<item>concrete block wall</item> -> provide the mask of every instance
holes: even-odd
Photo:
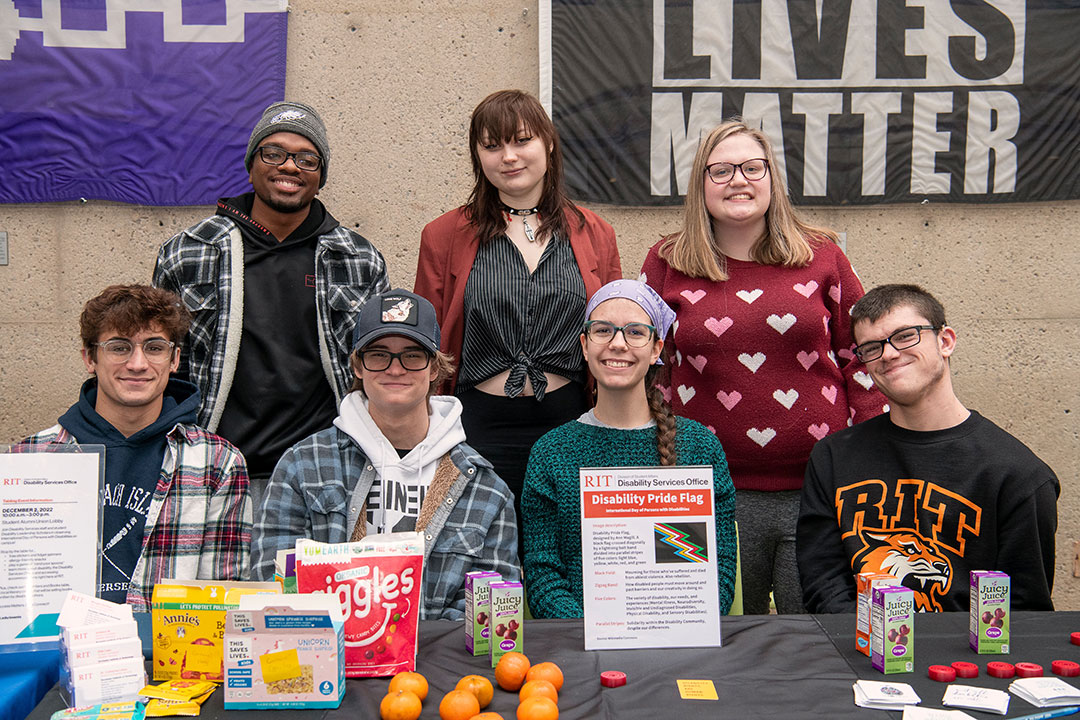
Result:
[[[512,87],[538,92],[538,10],[535,0],[291,0],[286,96],[317,106],[326,121],[334,156],[331,177],[320,196],[338,219],[371,239],[385,253],[394,285],[412,288],[420,231],[425,223],[465,201],[471,184],[465,135],[469,113],[478,101],[494,90]],[[1080,268],[1080,202],[980,206],[931,203],[921,205],[807,209],[809,219],[847,233],[847,251],[865,286],[898,281],[919,282],[941,298],[960,339],[952,367],[961,399],[1027,443],[1061,478],[1055,602],[1061,609],[1080,609],[1080,578],[1072,577],[1080,526],[1080,306],[1075,277]],[[84,302],[111,282],[148,282],[157,246],[173,233],[212,213],[209,207],[158,208],[91,201],[84,204],[0,205],[0,230],[9,232],[9,265],[0,267],[0,444],[48,426],[73,402],[84,375],[76,320]],[[591,207],[615,226],[626,276],[636,276],[649,245],[678,225],[678,209]]]

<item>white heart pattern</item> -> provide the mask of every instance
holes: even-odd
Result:
[[[773,429],[768,427],[760,431],[756,428],[752,427],[746,431],[747,436],[760,446],[765,447],[776,435],[776,431]]]
[[[799,396],[799,393],[794,389],[789,389],[786,393],[778,389],[773,392],[772,397],[787,409],[790,410]]]
[[[733,320],[729,317],[725,317],[719,320],[714,317],[710,317],[704,322],[704,326],[717,337],[719,337],[728,329],[733,325]]]
[[[835,303],[839,304],[841,297],[841,289],[840,285],[835,285],[829,287],[829,296]]]
[[[807,354],[804,350],[797,353],[797,359],[801,366],[803,366],[805,370],[809,370],[820,357],[818,351],[813,351]]]
[[[765,354],[761,352],[757,352],[752,356],[746,353],[741,353],[738,357],[739,362],[749,369],[751,372],[756,373],[759,368],[764,362],[766,358]]]
[[[707,363],[707,358],[704,356],[686,356],[686,360],[701,374]]]
[[[684,385],[680,385],[676,390],[683,405],[686,405],[696,394],[696,390],[692,387],[688,387]]]
[[[837,389],[833,384],[828,386],[823,386],[820,391],[823,397],[828,400],[831,404],[835,404],[837,396]]]
[[[853,378],[856,382],[867,390],[871,388],[873,384],[872,378],[866,373],[862,371],[858,371],[853,374]]]
[[[799,283],[793,284],[793,289],[801,295],[808,299],[818,287],[818,283],[812,279],[810,282],[805,284]]]
[[[835,355],[832,350],[827,351],[827,356],[834,366],[838,367],[838,363]]]
[[[808,431],[815,439],[820,440],[824,438],[829,433],[829,427],[827,423],[821,423],[820,425],[812,424],[808,426]]]
[[[691,304],[695,304],[707,295],[705,290],[695,290],[697,291],[684,290],[679,294],[683,297],[688,300]]]
[[[720,390],[717,394],[717,398],[729,412],[742,398],[742,394],[735,390],[730,393],[726,393]]]
[[[763,294],[763,290],[759,288],[752,291],[740,290],[735,293],[738,298],[744,301],[748,304],[751,304]]]
[[[784,334],[790,327],[796,323],[796,317],[790,313],[786,313],[783,317],[773,314],[769,315],[766,320],[768,325],[781,334]]]

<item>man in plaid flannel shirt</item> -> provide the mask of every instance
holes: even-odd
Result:
[[[325,127],[315,109],[301,103],[281,102],[267,108],[252,133],[244,161],[254,192],[219,200],[216,214],[175,235],[159,249],[152,284],[178,293],[195,318],[181,355],[180,375],[199,386],[202,397],[199,424],[235,443],[245,455],[250,473],[252,498],[258,508],[263,488],[281,454],[297,441],[329,425],[351,382],[348,360],[355,317],[369,296],[390,289],[383,257],[367,239],[340,224],[315,196],[326,183],[330,157]]]
[[[80,319],[84,363],[92,377],[84,383],[78,402],[59,418],[58,424],[25,440],[26,449],[47,450],[51,447],[75,443],[105,445],[105,486],[102,494],[101,575],[97,596],[116,602],[126,602],[137,611],[148,611],[154,584],[162,578],[235,580],[248,579],[252,515],[245,461],[234,445],[194,425],[200,394],[192,384],[169,377],[179,363],[179,348],[191,318],[174,293],[142,285],[111,286],[87,303]]]
[[[464,619],[466,573],[473,570],[498,571],[505,580],[519,580],[516,519],[512,493],[484,458],[466,444],[461,421],[461,405],[457,398],[432,395],[453,369],[449,357],[439,352],[439,330],[433,306],[425,298],[400,289],[374,297],[364,306],[357,323],[357,338],[350,362],[356,379],[331,427],[305,439],[287,451],[274,470],[252,539],[252,576],[258,580],[273,579],[277,551],[293,548],[298,537],[334,544],[359,540],[369,533],[423,531],[425,538],[422,618]]]

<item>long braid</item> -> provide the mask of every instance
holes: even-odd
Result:
[[[646,395],[651,414],[656,423],[657,433],[657,446],[662,466],[672,466],[677,464],[677,456],[675,440],[676,434],[676,423],[675,416],[657,384],[658,377],[665,366],[652,366],[645,377]]]

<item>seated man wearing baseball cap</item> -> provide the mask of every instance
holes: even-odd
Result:
[[[516,521],[512,494],[485,459],[467,444],[460,419],[461,405],[457,398],[432,395],[452,370],[450,357],[438,351],[440,334],[433,306],[423,297],[401,289],[374,296],[363,307],[358,318],[350,361],[354,379],[350,393],[343,399],[332,427],[309,436],[286,451],[275,468],[257,516],[252,542],[253,579],[272,580],[276,552],[294,547],[298,537],[330,543],[357,541],[369,534],[412,531],[425,532],[424,603],[420,618],[464,619],[466,573],[475,570],[496,570],[507,580],[519,580]]]

